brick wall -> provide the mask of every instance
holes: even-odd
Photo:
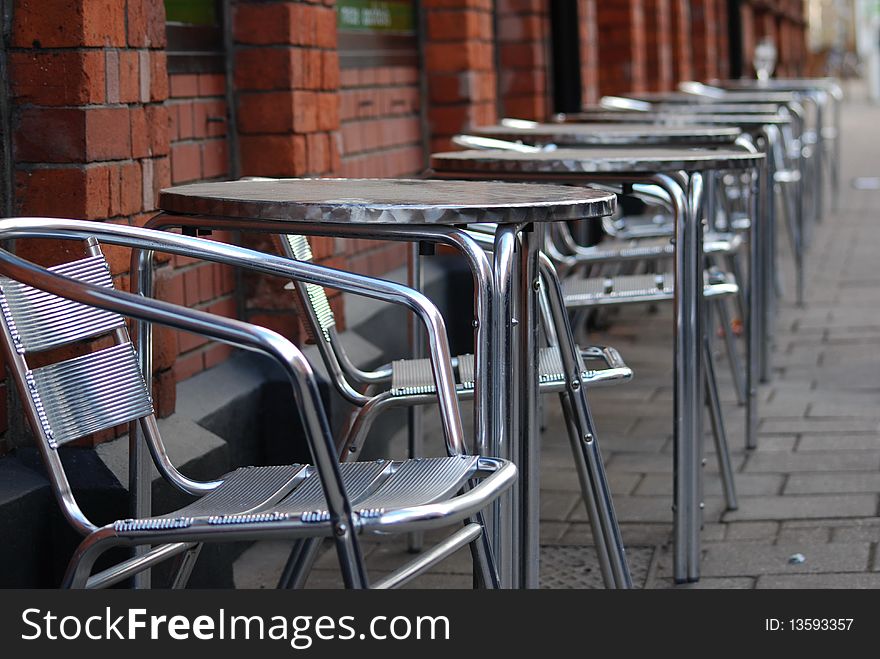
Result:
[[[424,170],[425,156],[422,140],[419,70],[414,66],[381,66],[344,69],[341,73],[340,107],[342,160],[340,173],[347,177],[398,177],[417,174]]]
[[[579,29],[580,41],[581,82],[582,90],[582,105],[587,106],[597,103],[599,99],[599,55],[596,4],[597,0],[578,0]]]
[[[691,39],[694,71],[694,77],[700,80],[709,80],[718,77],[718,37],[719,25],[716,0],[690,0],[691,16]]]
[[[646,86],[646,55],[645,24],[643,0],[618,0],[614,2],[597,2],[597,19],[599,54],[599,87],[601,95],[610,95],[631,92],[644,91]]]
[[[432,152],[451,149],[450,138],[472,126],[492,123],[497,119],[492,12],[493,0],[423,0],[422,5],[425,15],[427,28],[424,65],[428,89],[427,110]]]
[[[646,70],[647,88],[652,91],[663,91],[672,90],[674,83],[672,13],[670,0],[645,0],[646,59]]]
[[[8,51],[14,169],[14,210],[15,214],[78,218],[127,224],[142,224],[154,210],[157,190],[170,184],[168,110],[164,103],[169,93],[166,66],[164,10],[162,3],[154,0],[16,0],[11,3],[12,27]],[[74,243],[22,241],[16,247],[22,257],[47,265],[82,256],[81,248]],[[107,247],[106,251],[115,279],[127,287],[128,251]],[[170,369],[169,351],[157,350],[157,365]],[[0,396],[5,414],[6,386]],[[159,386],[156,400],[165,399]]]
[[[261,2],[253,0],[236,0],[233,19],[235,92],[241,175],[280,177],[338,175],[341,169],[340,106],[339,99],[340,75],[334,2]],[[278,279],[247,274],[243,282],[242,301],[245,319],[270,327],[295,341],[300,341],[302,331],[294,307],[291,293],[283,290],[284,282]],[[315,239],[313,243],[318,260],[327,261],[337,255],[331,239]],[[247,246],[265,250],[275,250],[271,237],[249,235],[244,239]],[[336,295],[333,304],[341,316],[340,299]]]
[[[542,0],[499,0],[496,5],[497,19],[497,42],[499,65],[500,106],[505,116],[529,119],[542,120],[546,118],[552,105],[550,97],[548,49],[550,34],[549,3]]]
[[[693,79],[694,73],[692,59],[691,36],[691,20],[689,0],[670,0],[672,8],[673,62],[673,72],[676,83],[681,81]]]

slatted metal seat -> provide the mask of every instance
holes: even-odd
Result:
[[[358,369],[347,356],[337,334],[333,315],[323,289],[293,282],[292,286],[307,322],[307,329],[316,342],[336,390],[350,402],[357,406],[348,429],[340,442],[343,456],[350,457],[359,454],[375,419],[388,408],[436,404],[437,398],[431,361],[426,359],[401,359],[375,371],[367,372]],[[605,476],[594,428],[586,431],[594,440],[586,445],[577,429],[577,420],[569,424],[571,433],[573,456],[580,474],[592,473],[582,481],[583,496],[593,523],[595,540],[609,557],[603,568],[609,587],[630,587],[631,582]],[[559,341],[564,345],[570,328],[567,321],[561,322],[564,311],[553,266],[542,272],[542,306],[550,345],[539,350],[538,373],[540,392],[560,394],[565,415],[574,415],[571,392],[571,379],[564,376],[564,362]],[[629,380],[633,374],[615,349],[603,347],[575,348],[571,358],[583,364],[579,385],[587,387],[613,384]],[[458,398],[467,400],[475,395],[476,373],[475,355],[467,354],[453,358]],[[279,237],[281,248],[287,256],[298,261],[312,261],[312,252],[306,236],[287,234]],[[304,554],[292,556],[286,574],[292,584],[302,583],[314,554],[310,558]],[[470,225],[468,233],[478,244],[488,247],[493,243],[494,225]],[[550,313],[553,303],[548,295],[548,288],[554,292],[558,316]],[[584,409],[580,418],[592,423],[589,410]],[[602,516],[592,516],[599,507],[603,510]],[[586,408],[585,398],[578,401]],[[598,368],[587,368],[588,363]]]
[[[316,531],[324,524],[326,535],[332,532],[331,519],[320,479],[315,468],[307,465],[289,465],[280,467],[242,467],[222,478],[222,483],[217,489],[189,506],[153,518],[120,520],[115,526],[118,532],[149,531],[162,522],[176,521],[181,525],[239,525],[251,521],[298,520]],[[357,521],[368,525],[370,520],[399,510],[431,505],[454,497],[479,470],[477,456],[456,456],[452,457],[346,463],[340,465],[340,475]]]
[[[569,278],[562,283],[566,307],[589,307],[622,304],[645,303],[672,300],[674,296],[674,276],[671,272],[658,274],[624,275],[609,277],[598,277],[581,279]],[[726,273],[715,271],[704,275],[704,296],[708,298],[738,294],[739,288],[733,277]]]
[[[115,244],[152,250],[167,248],[171,253],[247,267],[259,262],[262,271],[293,280],[306,268],[307,275],[327,285],[336,284],[352,292],[372,295],[384,290],[389,297],[421,310],[437,363],[435,384],[446,426],[448,457],[400,461],[351,462],[340,465],[311,369],[297,348],[269,330],[202,312],[114,291],[108,266],[94,237],[86,239],[88,257],[45,270],[0,249],[0,329],[10,366],[65,518],[85,537],[69,565],[65,586],[106,588],[171,557],[180,559],[173,585],[184,586],[202,543],[270,538],[295,539],[333,538],[347,587],[368,586],[357,538],[358,533],[423,530],[465,524],[435,547],[374,585],[385,587],[399,586],[466,545],[472,548],[476,581],[490,588],[499,582],[480,513],[515,481],[516,467],[502,460],[465,454],[457,398],[447,375],[451,367],[444,328],[437,312],[420,296],[402,286],[355,275],[346,278],[323,267],[294,265],[287,259],[199,239],[134,228],[68,220],[0,219],[0,239],[44,237],[78,239],[97,233]],[[175,469],[162,442],[145,379],[124,318],[164,324],[274,356],[290,379],[314,464],[240,467],[212,483],[192,480]],[[161,475],[181,491],[199,497],[191,504],[165,514],[118,520],[102,527],[93,524],[78,506],[58,451],[66,442],[128,422],[142,433]],[[90,577],[94,561],[113,546],[145,547],[133,557]],[[57,349],[82,340],[81,355],[59,361]],[[29,366],[37,352],[42,366]]]
[[[582,369],[581,381],[584,386],[595,386],[619,383],[632,378],[632,371],[614,348],[593,346],[587,349],[577,348],[583,360],[590,363],[602,362],[605,368]],[[392,362],[391,393],[396,396],[405,396],[430,394],[435,391],[431,369],[430,360],[399,360]],[[539,349],[538,376],[542,393],[555,393],[561,391],[566,384],[562,359],[558,346],[550,346]],[[471,354],[457,356],[455,362],[457,366],[457,389],[462,392],[473,391],[475,384],[475,357]]]

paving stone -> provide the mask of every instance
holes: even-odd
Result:
[[[555,491],[567,491],[581,494],[580,480],[574,467],[568,468],[560,468],[542,465],[541,475],[542,490]],[[612,472],[608,474],[608,482],[613,495],[624,495],[632,493],[642,478],[639,474]]]
[[[762,418],[758,429],[762,432],[778,434],[783,433],[825,434],[832,433],[847,434],[857,432],[868,432],[877,433],[880,429],[880,423],[876,419],[858,418],[797,418]]]
[[[546,491],[542,491],[540,498],[540,516],[541,520],[546,520],[562,522],[568,520],[574,507],[583,508],[582,500],[579,494],[575,494],[568,492]]]
[[[874,519],[872,520],[861,520],[849,525],[835,525],[831,533],[831,538],[832,542],[880,542],[880,520]]]
[[[819,451],[823,450],[844,451],[873,450],[880,450],[880,434],[867,434],[839,435],[834,434],[824,435],[804,435],[800,437],[797,446],[797,451]]]
[[[620,522],[672,522],[672,503],[671,498],[663,497],[647,497],[630,496],[626,497],[617,497],[613,500],[617,517]],[[717,519],[724,507],[723,501],[716,497],[707,497],[705,501],[704,518],[708,520]],[[569,519],[573,522],[578,521],[582,522],[587,521],[587,515],[583,506],[578,506],[573,511]]]
[[[758,497],[740,497],[738,510],[724,513],[724,521],[812,519],[843,517],[873,517],[877,511],[877,499],[876,495],[859,494],[850,496],[834,495]]]
[[[880,588],[880,574],[860,573],[833,573],[831,574],[798,574],[776,575],[763,575],[759,576],[755,587],[759,589],[875,589]]]
[[[880,451],[836,452],[816,452],[794,453],[771,452],[763,453],[757,452],[749,456],[746,462],[745,471],[750,472],[775,472],[780,473],[817,472],[861,471],[880,468]]]
[[[621,534],[625,546],[635,546],[662,545],[670,541],[672,530],[671,520],[667,523],[634,523],[620,522]],[[594,543],[590,525],[587,523],[573,522],[560,540],[561,544],[589,545]]]
[[[776,522],[736,522],[726,524],[726,534],[725,539],[731,541],[748,541],[752,540],[771,541],[775,539],[779,529],[779,524]]]
[[[795,525],[783,522],[777,536],[776,544],[791,544],[808,543],[812,544],[829,542],[831,538],[831,529],[828,525],[820,524],[814,526],[804,525],[803,524]]]
[[[673,588],[683,590],[722,590],[745,589],[754,589],[756,579],[750,577],[722,578],[703,577],[699,581],[694,583],[676,584],[673,579],[669,578],[665,579],[655,579],[652,583],[652,587],[659,588]]]
[[[775,495],[781,492],[784,480],[783,476],[779,474],[757,474],[739,473],[734,477],[738,496]],[[673,492],[673,481],[670,475],[652,474],[646,474],[636,489],[634,493],[641,496],[650,495],[662,495],[671,496]],[[707,495],[719,495],[723,494],[720,475],[716,473],[706,473],[704,479],[704,490]]]
[[[706,549],[702,564],[702,574],[707,577],[718,576],[750,576],[766,574],[793,574],[839,572],[855,572],[866,571],[871,549],[870,543],[824,544],[801,543],[778,545],[764,545],[749,543],[726,543],[711,546]],[[803,554],[806,559],[802,564],[789,564],[789,558],[796,554]]]
[[[875,472],[867,473],[833,473],[793,474],[788,478],[784,490],[784,494],[859,493],[873,493],[880,492],[880,473]]]

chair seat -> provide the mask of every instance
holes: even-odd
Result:
[[[563,296],[567,307],[586,307],[672,300],[674,296],[674,275],[670,273],[655,274],[625,275],[610,277],[600,277],[581,279],[570,278],[563,282]],[[734,295],[738,292],[738,286],[731,275],[716,271],[704,274],[704,297],[712,297]]]
[[[394,396],[405,396],[435,393],[430,359],[417,360],[399,360],[392,363],[392,382],[391,391]],[[606,364],[604,369],[584,369],[582,373],[582,381],[585,386],[595,386],[599,384],[610,384],[632,379],[632,372],[615,349],[606,347],[592,347],[585,349],[577,348],[585,361],[601,360]],[[555,391],[565,384],[563,363],[558,346],[540,348],[538,370],[539,381],[542,391],[551,390]],[[473,354],[465,354],[456,358],[457,388],[461,394],[473,392],[475,385],[475,359]]]
[[[658,222],[657,217],[651,218],[639,216],[620,221],[614,228],[614,242],[600,244],[595,248],[601,252],[610,251],[609,260],[614,260],[613,255],[614,249],[620,253],[618,260],[638,258],[655,258],[674,255],[674,247],[670,241],[674,234],[674,225],[670,218],[662,218],[669,221]],[[705,231],[704,236],[704,254],[734,254],[742,247],[743,240],[739,233],[749,230],[750,222],[744,225],[735,221],[732,227],[733,231]],[[632,250],[632,256],[628,256],[628,250]],[[650,250],[654,250],[657,254],[650,254]]]
[[[197,521],[215,525],[247,524],[280,520],[298,521],[312,525],[330,522],[321,482],[314,467],[305,465],[266,467],[242,467],[227,475],[219,487],[190,505],[165,515],[150,518],[121,520],[114,525],[118,532],[187,527]],[[424,458],[400,461],[384,460],[339,464],[343,482],[355,516],[364,520],[398,510],[425,506],[452,499],[478,470],[479,456],[458,456],[442,458]]]

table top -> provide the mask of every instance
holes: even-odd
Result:
[[[722,98],[716,98],[680,92],[627,93],[624,97],[649,102],[691,103],[700,102],[709,104],[716,103],[771,103],[786,104],[798,102],[797,94],[785,91],[760,91],[745,90],[728,93]]]
[[[502,223],[552,222],[607,216],[615,210],[615,194],[588,189],[553,185],[535,185],[515,183],[389,179],[264,179],[190,184],[161,190],[158,207],[168,213],[309,224],[326,223],[342,224],[449,225],[489,222]]]
[[[681,112],[688,114],[776,114],[779,110],[779,104],[765,103],[716,103],[710,104],[698,102],[693,102],[692,104],[678,103],[654,102],[651,106],[651,111],[666,112],[670,111]]]
[[[641,125],[654,126],[677,127],[683,130],[698,131],[711,127],[730,127],[746,129],[769,125],[786,125],[791,123],[791,118],[777,114],[728,114],[690,113],[670,109],[665,111],[613,111],[571,114],[565,116],[565,121],[579,125],[583,122],[633,123]]]
[[[648,148],[633,149],[566,148],[550,151],[528,153],[500,150],[473,150],[432,154],[431,165],[435,172],[445,174],[453,173],[512,174],[563,174],[568,175],[650,173],[680,171],[701,171],[713,169],[723,170],[751,168],[761,162],[763,155],[731,150]]]
[[[627,146],[663,145],[668,146],[701,145],[728,145],[733,143],[740,134],[735,127],[701,126],[673,126],[650,123],[650,116],[645,122],[607,123],[581,124],[549,123],[539,123],[531,127],[511,127],[500,125],[478,127],[470,130],[473,134],[507,140],[538,140],[570,145]]]
[[[753,79],[739,79],[712,81],[709,84],[721,87],[729,90],[768,91],[794,92],[803,91],[822,91],[840,87],[840,82],[834,78],[775,78],[764,81]]]

